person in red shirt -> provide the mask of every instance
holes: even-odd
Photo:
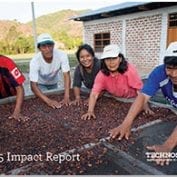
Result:
[[[85,120],[87,119],[96,118],[94,111],[95,106],[98,98],[103,91],[106,91],[115,96],[122,98],[135,98],[138,94],[139,90],[141,90],[143,86],[143,83],[135,67],[131,64],[127,62],[124,56],[121,52],[119,46],[115,44],[113,44],[105,46],[103,53],[101,57],[101,71],[99,71],[95,79],[93,87],[91,93],[90,93],[88,110],[81,118]],[[146,105],[148,104],[144,105],[145,112],[151,114],[153,113],[150,109],[148,105]]]
[[[21,72],[19,70],[14,62],[9,58],[5,56],[1,55],[0,56],[0,99],[2,99],[8,97],[17,95],[16,96],[16,102],[15,107],[13,113],[8,117],[11,119],[13,118],[19,121],[22,120],[24,121],[28,119],[28,117],[24,116],[19,112],[21,112],[22,102],[23,104],[24,93],[23,84],[25,80],[25,78]]]

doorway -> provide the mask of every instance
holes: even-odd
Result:
[[[168,21],[168,35],[167,42],[167,46],[172,42],[177,41],[177,13],[171,13],[173,14],[169,14]]]

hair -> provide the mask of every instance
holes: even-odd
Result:
[[[117,71],[122,74],[126,72],[128,68],[128,63],[125,58],[123,54],[119,53],[118,58],[119,56],[122,60],[120,63],[119,67],[118,67]],[[111,75],[110,74],[110,72],[105,63],[105,59],[104,58],[101,62],[101,70],[103,73],[104,74],[107,76]]]
[[[167,65],[168,65],[176,67],[177,65],[177,56],[168,56],[164,57],[164,64]]]
[[[94,50],[93,49],[90,45],[86,44],[82,44],[84,45],[80,45],[76,53],[76,56],[79,63],[80,63],[80,54],[81,50],[85,49],[85,50],[93,56],[94,59],[95,57]]]

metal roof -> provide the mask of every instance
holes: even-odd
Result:
[[[128,14],[138,12],[151,10],[160,8],[172,6],[177,5],[177,2],[127,2],[123,3],[106,7],[91,11],[82,15],[81,15],[74,17],[70,18],[76,21],[87,21],[99,19],[105,18],[122,15],[124,14]]]

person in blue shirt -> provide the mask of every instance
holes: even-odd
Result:
[[[114,138],[118,137],[120,141],[124,136],[127,140],[129,138],[133,121],[136,117],[142,110],[145,103],[147,103],[150,98],[155,95],[160,88],[164,96],[174,108],[177,108],[177,42],[172,42],[168,47],[165,53],[164,60],[164,64],[161,65],[156,67],[151,73],[148,78],[148,79],[143,88],[139,94],[130,108],[122,124],[115,128],[111,130],[110,131],[110,137],[114,139]],[[176,126],[172,133],[168,138],[162,145],[158,145],[148,146],[147,149],[149,150],[153,150],[156,152],[171,152],[177,145],[177,126]],[[166,159],[159,159],[155,162],[163,166],[164,164],[168,165],[170,160]]]

